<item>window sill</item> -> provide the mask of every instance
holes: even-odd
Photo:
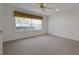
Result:
[[[21,33],[32,32],[43,31],[41,30],[28,30],[30,31],[25,31],[17,32],[16,30],[16,33]]]

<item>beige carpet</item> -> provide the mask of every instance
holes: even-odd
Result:
[[[79,54],[79,41],[76,41],[62,38],[54,36],[44,35],[45,36],[40,36],[27,39],[23,39],[15,41],[8,42],[3,44],[3,48],[4,50],[3,49],[4,54],[9,55],[7,54],[12,55],[12,54],[15,55],[66,55]]]

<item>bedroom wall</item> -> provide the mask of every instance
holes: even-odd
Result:
[[[43,34],[46,34],[47,32],[47,24],[46,26],[47,21],[47,17],[46,16],[42,16],[44,17],[43,24],[43,29],[41,30],[33,31],[29,32],[31,31],[25,32],[16,32],[15,25],[15,20],[13,16],[13,11],[15,10],[24,12],[29,13],[30,13],[34,14],[39,15],[39,14],[32,12],[27,11],[19,8],[11,7],[13,6],[4,5],[3,10],[4,8],[3,12],[4,10],[3,15],[4,13],[4,41],[9,41],[18,39],[25,38],[32,36]]]
[[[3,7],[1,3],[0,4],[0,30],[2,31],[3,30],[2,26],[3,28],[2,23],[3,22],[2,19],[3,21],[2,16],[2,9]],[[3,37],[2,39],[2,33],[0,33],[0,56],[2,53],[2,41]]]
[[[51,15],[49,18],[48,25],[48,32],[49,34],[58,36],[71,39],[76,40],[78,40],[79,42],[79,9],[72,9],[74,10],[67,11],[60,14],[55,15]]]

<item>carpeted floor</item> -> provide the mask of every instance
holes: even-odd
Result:
[[[75,54],[73,55],[79,54],[79,41],[77,41],[66,39],[59,37],[47,35],[42,35],[44,36],[39,36],[31,38],[18,40],[16,41],[14,41],[3,43],[3,48],[4,50],[3,51],[5,55],[70,55]]]

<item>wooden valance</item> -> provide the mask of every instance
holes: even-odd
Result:
[[[38,19],[43,20],[43,17],[41,16],[34,15],[22,12],[18,11],[14,11],[14,16],[19,17],[23,17],[27,18]]]

